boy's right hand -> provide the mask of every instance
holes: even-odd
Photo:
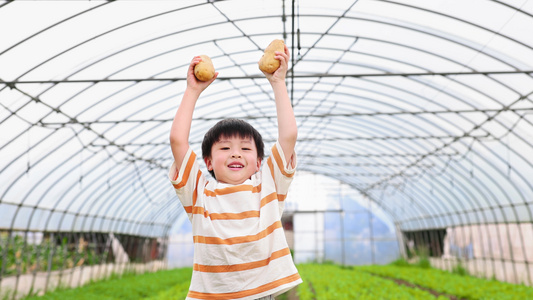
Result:
[[[194,74],[194,68],[198,63],[202,61],[201,57],[199,56],[195,56],[192,60],[189,67],[187,74],[187,88],[195,91],[199,93],[200,93],[204,90],[217,78],[219,72],[215,72],[215,74],[211,80],[207,81],[202,81],[198,80]]]

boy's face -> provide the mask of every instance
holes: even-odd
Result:
[[[240,184],[251,177],[255,172],[259,171],[261,163],[261,159],[258,159],[257,150],[254,140],[251,137],[247,138],[242,138],[237,135],[232,137],[223,137],[212,145],[211,152],[211,157],[205,159],[207,169],[214,172],[216,177],[217,181],[229,184]]]

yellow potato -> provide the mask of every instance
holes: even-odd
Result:
[[[267,73],[274,73],[278,69],[280,65],[280,61],[274,58],[275,56],[275,51],[284,52],[284,41],[279,39],[275,39],[277,40],[273,40],[265,50],[263,55],[259,61],[259,69]]]
[[[206,55],[199,55],[202,59],[202,61],[196,65],[195,64],[194,70],[194,74],[197,79],[201,81],[208,81],[213,78],[214,74],[215,76],[215,71],[214,66],[210,58]]]

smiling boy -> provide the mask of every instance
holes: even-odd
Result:
[[[169,177],[192,224],[194,246],[193,273],[187,299],[269,299],[290,289],[302,282],[290,254],[281,223],[284,202],[296,167],[296,155],[294,151],[297,135],[297,125],[287,91],[285,80],[288,67],[289,52],[286,46],[283,52],[276,52],[275,58],[280,60],[280,68],[272,74],[264,73],[273,88],[278,124],[278,139],[271,149],[271,154],[266,160],[265,166],[261,168],[264,155],[263,140],[258,131],[245,121],[234,119],[226,119],[219,122],[206,133],[202,145],[202,156],[208,170],[215,180],[208,180],[201,170],[188,141],[194,107],[202,91],[216,79],[218,73],[208,82],[198,81],[194,76],[193,67],[201,61],[200,57],[193,58],[188,70],[186,90],[173,122],[170,134],[170,141],[174,162],[169,172]]]
[[[244,121],[235,119],[227,119],[221,121],[208,131],[205,136],[202,145],[202,154],[207,168],[210,173],[218,182],[232,184],[238,184],[242,183],[252,175],[260,170],[261,162],[264,152],[264,147],[261,135],[250,125]]]

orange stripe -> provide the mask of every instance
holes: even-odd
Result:
[[[195,186],[195,188],[193,192],[193,206],[196,205],[198,194],[197,192],[198,188],[198,184],[200,179],[202,175],[202,173],[199,169],[198,171]]]
[[[261,212],[255,210],[247,211],[239,213],[214,213],[210,214],[201,207],[194,206],[186,206],[185,209],[186,213],[200,214],[210,218],[213,220],[240,220],[248,218],[259,217]],[[283,199],[287,196],[283,195],[279,195],[274,192],[263,198],[260,205],[261,208],[272,201],[282,197]]]
[[[267,160],[267,164],[270,170],[271,177],[274,179],[274,167],[272,161],[272,157],[269,157]]]
[[[192,152],[187,163],[184,173],[184,177],[183,177],[181,182],[177,184],[173,184],[174,186],[174,188],[178,189],[182,187],[187,183],[190,173],[191,170],[196,159],[196,154],[193,152]],[[179,172],[178,171],[176,176],[179,176]],[[178,178],[176,177],[174,180],[175,180]]]
[[[278,195],[274,192],[273,192],[262,199],[260,205],[261,208],[272,201],[278,199]]]
[[[211,244],[218,244],[231,245],[235,244],[246,243],[256,241],[266,237],[274,231],[274,230],[282,227],[281,221],[277,221],[271,225],[264,230],[254,235],[242,236],[224,239],[216,237],[195,236],[193,237],[194,243]]]
[[[242,219],[258,217],[260,216],[260,212],[255,210],[238,213],[215,213],[209,214],[209,212],[202,207],[196,206],[188,206],[184,207],[186,212],[189,213],[202,215],[206,218],[210,217],[209,218],[213,220],[242,220]]]
[[[205,212],[203,207],[195,206],[184,206],[185,211],[188,213],[204,215],[204,217],[208,217],[208,215],[209,215],[207,211],[206,210]]]
[[[293,177],[294,173],[290,174],[285,171],[285,166],[283,165],[283,161],[279,152],[275,144],[272,148],[272,154],[275,160],[278,167],[283,175],[287,177]]]
[[[213,191],[208,190],[204,190],[204,194],[212,197],[230,194],[238,192],[249,191],[253,193],[257,193],[261,191],[261,184],[257,186],[247,185],[243,185],[233,186],[221,189],[216,189]]]
[[[281,202],[285,200],[287,196],[287,195],[280,194],[276,194],[275,192],[268,195],[261,200],[261,208],[265,205],[276,199]]]
[[[186,212],[189,213],[198,214],[202,215],[207,218],[208,217],[214,220],[240,220],[248,218],[257,217],[261,216],[259,211],[247,211],[239,213],[215,213],[209,214],[207,210],[202,207],[196,206],[188,206],[184,207]]]
[[[279,279],[256,288],[237,292],[227,293],[204,293],[193,291],[189,291],[187,297],[198,299],[210,299],[223,300],[239,298],[255,295],[278,287],[301,279],[298,273],[295,274]]]
[[[282,257],[290,254],[289,248],[286,248],[273,252],[269,258],[262,260],[246,263],[230,265],[206,265],[194,264],[193,268],[195,271],[204,272],[214,273],[231,272],[243,271],[257,268],[267,266],[271,261]]]
[[[261,212],[253,210],[251,211],[247,211],[239,213],[217,213],[209,214],[207,217],[211,218],[213,220],[240,220],[248,218],[259,217]]]
[[[209,197],[216,197],[216,193],[210,190],[204,189],[204,194]]]
[[[208,211],[204,210],[204,208],[203,207],[195,206],[192,209],[192,213],[195,214],[199,214],[205,216],[203,217],[208,217],[209,214]]]

